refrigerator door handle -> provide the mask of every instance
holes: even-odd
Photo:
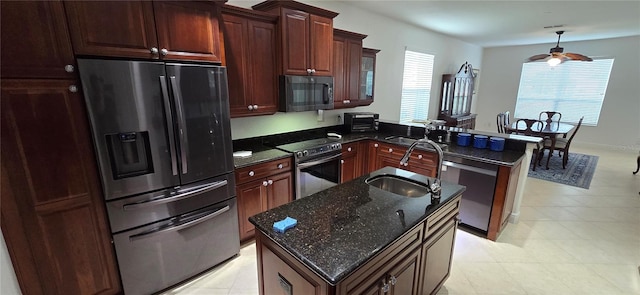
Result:
[[[185,117],[182,101],[182,96],[178,90],[178,86],[176,82],[176,76],[170,76],[170,80],[171,86],[177,109],[178,122],[180,145],[182,170],[182,174],[187,174],[188,169],[187,165],[188,161],[188,151],[189,147],[186,139],[187,137],[187,133]]]
[[[175,144],[174,140],[175,138],[174,133],[173,118],[171,112],[171,106],[169,98],[167,85],[165,76],[159,76],[161,87],[161,89],[164,105],[166,122],[169,135],[169,145],[171,161],[172,173],[173,175],[177,175],[177,157]]]
[[[177,201],[210,191],[217,189],[224,186],[228,184],[227,180],[225,180],[202,186],[196,187],[195,189],[191,190],[172,196],[167,197],[163,195],[159,198],[154,199],[136,203],[123,204],[123,211],[129,211],[147,207],[167,203]]]
[[[218,216],[223,213],[229,210],[230,208],[228,205],[220,209],[213,211],[207,211],[212,212],[202,217],[192,220],[176,224],[172,226],[163,228],[163,227],[158,228],[151,231],[141,233],[130,236],[129,239],[132,242],[143,239],[148,238],[165,233],[172,232],[179,230],[185,229],[196,225]]]

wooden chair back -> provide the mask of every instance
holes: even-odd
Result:
[[[510,118],[509,120],[510,112],[508,111],[504,111],[506,112],[502,112],[497,115],[497,123],[498,133],[507,133],[508,128],[510,125]]]
[[[584,118],[584,117],[585,116],[581,117],[577,125],[576,124],[576,128],[569,138],[566,144],[565,148],[565,152],[569,152],[568,151],[570,144],[580,128]]]
[[[552,111],[541,111],[539,115],[539,120],[544,121],[548,123],[552,122],[556,122],[559,123],[561,119],[562,115],[560,112]]]
[[[535,130],[541,130],[544,126],[544,122],[540,120],[532,119],[518,119],[516,122],[516,128],[518,129],[512,129],[512,133],[517,134],[532,136],[537,136],[539,133]],[[526,127],[525,130],[521,128]]]

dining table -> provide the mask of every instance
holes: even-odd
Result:
[[[542,124],[534,124],[531,128],[532,136],[536,136],[544,138],[549,138],[551,142],[550,149],[547,160],[546,165],[546,169],[549,170],[549,162],[555,148],[556,143],[558,136],[562,135],[564,137],[576,127],[571,124],[554,121],[541,121]],[[507,129],[507,133],[520,133],[524,132],[527,127],[524,123],[518,125],[517,120],[513,123]],[[539,151],[542,151],[541,148],[540,146]]]

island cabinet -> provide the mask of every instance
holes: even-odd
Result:
[[[368,170],[373,171],[387,166],[399,168],[427,176],[434,177],[436,174],[436,168],[438,160],[437,152],[432,152],[416,149],[411,154],[408,164],[404,166],[400,166],[400,161],[404,155],[408,147],[392,144],[373,141],[369,145],[369,166]]]
[[[218,18],[219,11],[217,2],[166,1],[64,1],[75,53],[79,55],[87,55],[178,60],[193,60],[215,62],[221,62],[221,47]]]
[[[240,238],[243,241],[254,237],[255,227],[247,220],[251,216],[287,203],[293,201],[293,185],[292,162],[291,158],[287,158],[263,163],[241,168],[235,171],[236,185],[236,191],[238,202],[238,211]]]
[[[364,141],[360,141],[344,144],[342,145],[341,166],[341,183],[349,181],[360,176],[364,173],[364,168],[367,151],[368,142]]]
[[[323,295],[370,294],[416,295],[421,294],[436,294],[450,274],[453,250],[461,195],[457,193],[424,219],[412,226],[387,246],[375,253],[369,253],[364,262],[351,271],[347,271],[335,283],[328,280],[323,273],[336,273],[332,270],[321,269],[313,271],[308,264],[315,265],[313,260],[300,259],[297,255],[300,246],[296,246],[294,251],[285,250],[282,245],[288,236],[274,239],[272,234],[265,233],[261,230],[257,232],[256,245],[258,263],[259,291],[261,295],[278,294],[304,295],[309,294]],[[305,235],[304,245],[323,247],[322,243],[309,238],[310,233]],[[360,232],[349,234],[350,240],[367,240],[367,237],[359,237]],[[327,226],[321,234],[331,241],[331,226]],[[352,247],[355,243],[340,241],[338,243]],[[336,253],[336,256],[349,254],[350,250],[343,249],[344,253]],[[310,212],[321,214],[325,209]],[[293,243],[299,242],[297,238],[291,237]],[[387,216],[383,213],[378,217],[383,219]],[[341,229],[347,231],[348,226],[344,225]],[[275,212],[271,214],[278,216],[281,212]],[[334,259],[334,257],[327,257],[324,259]]]
[[[269,12],[279,16],[280,57],[279,55],[280,67],[279,75],[304,75],[333,76],[333,19],[339,14],[334,12],[294,1],[283,1],[270,0],[251,6],[255,10]]]
[[[277,81],[276,30],[277,16],[260,12],[227,5],[221,7],[222,21],[222,30],[225,52],[223,64],[227,67],[230,109],[231,117],[239,117],[274,114],[278,111]]]
[[[0,126],[0,163],[1,169],[0,192],[0,210],[2,233],[22,294],[120,294],[122,290],[96,164],[84,101],[79,89],[73,54],[62,1],[1,1],[0,6],[0,32],[2,47],[2,71],[0,107],[2,111]]]
[[[363,39],[367,37],[366,35],[346,31],[334,28],[333,41],[334,98],[334,108],[341,108],[354,107],[359,105],[360,93],[360,81],[362,57]]]

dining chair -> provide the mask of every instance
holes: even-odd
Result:
[[[512,134],[515,134],[531,136],[539,136],[539,133],[534,130],[541,130],[544,126],[544,122],[540,120],[532,119],[518,119],[515,124],[515,129],[511,129]],[[539,163],[541,156],[540,156],[542,149],[540,148],[535,148],[533,151],[533,163],[532,168],[535,172],[536,168],[536,163]],[[520,128],[525,127],[525,130]]]
[[[541,111],[539,115],[539,120],[549,123],[551,122],[555,122],[559,123],[561,119],[562,115],[560,112],[552,111]]]
[[[498,133],[507,133],[508,127],[509,125],[510,127],[510,120],[509,118],[510,114],[509,110],[504,112],[498,113],[497,118],[497,123]]]
[[[579,130],[583,121],[584,116],[580,118],[580,119],[574,131],[568,139],[564,138],[560,138],[556,139],[556,143],[554,149],[559,151],[559,156],[561,152],[563,159],[562,158],[563,169],[565,169],[568,162],[569,148],[572,141],[575,136]],[[541,165],[541,160],[544,156],[544,150],[551,150],[551,139],[545,139],[543,148],[539,153],[538,165]]]

